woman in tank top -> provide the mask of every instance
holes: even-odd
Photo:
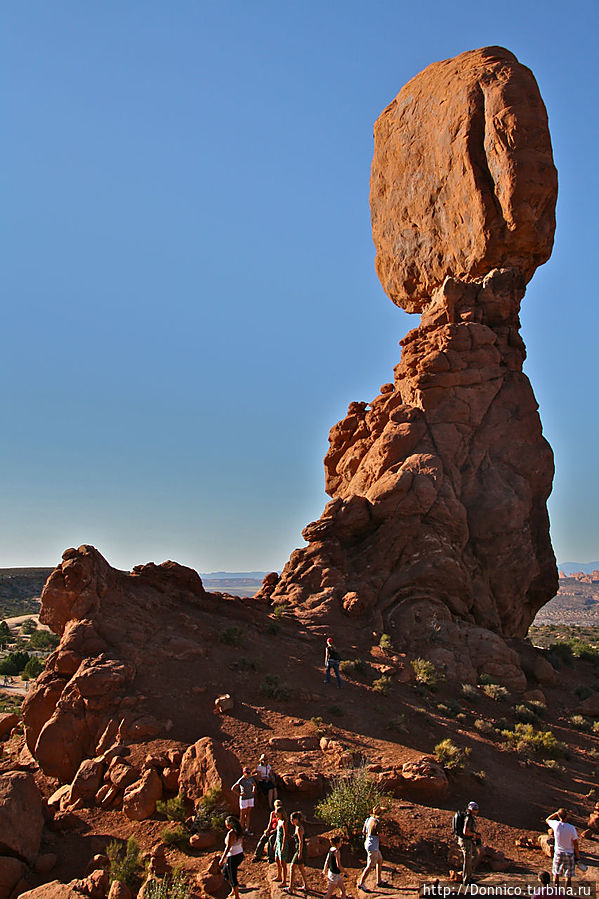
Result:
[[[224,876],[231,886],[235,899],[239,899],[238,869],[244,857],[243,848],[243,830],[238,819],[233,816],[228,816],[225,820],[225,825],[227,829],[224,849],[220,859],[219,864],[223,871]]]
[[[341,892],[342,899],[346,899],[346,893],[343,875],[343,867],[341,863],[341,857],[340,848],[342,840],[342,836],[338,835],[331,838],[331,846],[326,857],[323,872],[327,877],[328,881],[328,887],[323,899],[330,899],[339,889]]]

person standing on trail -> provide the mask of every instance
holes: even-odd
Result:
[[[251,769],[247,766],[243,766],[243,776],[232,786],[231,790],[238,793],[240,801],[240,824],[247,835],[249,833],[251,809],[254,807],[256,787],[255,779],[251,775]]]
[[[382,866],[383,858],[380,849],[380,840],[378,832],[380,824],[380,818],[381,808],[377,806],[372,809],[372,813],[366,820],[363,827],[363,834],[365,837],[364,847],[367,853],[367,864],[358,881],[357,888],[365,892],[369,892],[364,883],[366,877],[370,871],[376,868],[376,882],[378,887],[384,887],[388,885],[382,878]]]
[[[341,657],[334,645],[333,637],[329,637],[326,642],[325,655],[325,683],[328,684],[331,682],[331,669],[333,669],[337,682],[338,689],[341,688],[341,681],[339,669]]]
[[[225,820],[225,825],[227,829],[224,849],[219,861],[219,865],[223,871],[223,875],[230,885],[236,899],[239,899],[238,869],[244,857],[243,848],[243,829],[238,819],[233,816],[228,816]]]
[[[341,835],[337,835],[330,838],[331,846],[326,857],[323,872],[327,877],[328,881],[328,887],[323,899],[330,899],[340,888],[342,899],[346,899],[347,895],[343,876],[344,870],[341,861],[341,854],[340,849],[342,841]]]
[[[291,814],[290,821],[294,828],[294,853],[291,862],[288,892],[293,894],[294,874],[296,869],[298,870],[302,881],[300,888],[306,893],[308,889],[305,872],[305,867],[307,852],[304,823],[304,819],[301,811],[296,811]]]
[[[479,860],[481,851],[481,839],[476,827],[476,818],[479,813],[479,805],[472,800],[468,805],[464,816],[462,833],[457,836],[459,846],[463,855],[462,882],[464,885],[472,882],[472,873],[476,866]]]
[[[566,881],[566,888],[570,887],[576,864],[580,857],[577,832],[574,826],[567,822],[568,813],[563,807],[546,818],[547,825],[554,831],[555,839],[552,871],[554,878],[555,888],[559,887],[559,876],[564,874]]]
[[[278,820],[277,814],[283,807],[283,803],[279,800],[275,800],[273,811],[271,812],[269,822],[263,833],[258,841],[252,862],[260,862],[265,846],[267,849],[267,858],[270,863],[275,862],[275,844]]]

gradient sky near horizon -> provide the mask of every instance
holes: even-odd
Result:
[[[92,543],[117,567],[172,558],[203,571],[282,568],[306,523],[319,516],[326,500],[322,462],[329,430],[353,400],[371,400],[399,360],[398,340],[419,321],[394,307],[375,278],[368,202],[373,122],[406,81],[428,64],[486,44],[505,45],[534,71],[547,107],[560,185],[553,258],[536,272],[522,306],[522,332],[528,351],[526,366],[557,463],[550,509],[553,544],[559,561],[599,559],[598,394],[599,308],[592,274],[597,256],[597,4],[592,2],[408,3],[403,0],[271,2],[181,0],[7,1],[2,10],[3,149],[3,282],[0,566],[54,565],[68,546]]]

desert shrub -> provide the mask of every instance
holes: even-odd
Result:
[[[567,754],[566,747],[558,741],[554,734],[550,730],[544,731],[537,730],[531,723],[515,723],[513,730],[502,730],[501,734],[507,747],[516,751],[522,755],[527,756],[533,754],[545,759],[557,759],[563,757]]]
[[[22,674],[23,679],[35,679],[41,674],[45,667],[43,662],[35,656],[32,656],[24,667]]]
[[[559,642],[550,644],[549,649],[550,660],[554,666],[554,667],[561,668],[563,664],[571,667],[573,663],[573,655],[572,650],[568,642],[561,641]]]
[[[597,720],[593,722],[592,728],[592,732],[599,735],[599,720]]]
[[[369,667],[368,663],[361,659],[355,659],[351,660],[344,660],[340,662],[340,671],[346,675],[346,676],[356,674],[364,675],[368,673]]]
[[[243,628],[236,626],[232,626],[222,630],[219,634],[219,641],[224,644],[237,647],[241,645],[243,641]]]
[[[423,685],[434,692],[438,689],[439,685],[443,682],[444,678],[430,661],[422,658],[418,658],[411,661],[412,667],[415,673],[417,682]]]
[[[446,717],[455,718],[462,710],[461,704],[455,700],[450,699],[443,703],[438,703],[436,706],[437,711],[442,715]]]
[[[467,683],[463,683],[460,688],[461,696],[469,702],[475,702],[479,697],[479,692],[475,686],[471,684]]]
[[[164,844],[168,847],[175,847],[184,852],[189,849],[189,832],[183,824],[179,823],[174,826],[164,828],[161,832],[161,838]]]
[[[185,822],[186,817],[183,799],[180,795],[178,795],[170,799],[157,801],[156,806],[157,809],[160,813],[165,815],[169,821]]]
[[[478,682],[481,686],[497,684],[499,683],[494,675],[483,673],[479,675]]]
[[[566,640],[554,645],[550,648],[551,652],[555,646],[568,647],[572,658],[590,662],[595,665],[599,665],[599,648],[588,643],[577,637],[571,637]]]
[[[486,696],[487,696],[495,701],[507,701],[510,695],[508,690],[503,686],[496,684],[487,684],[482,686],[482,689]]]
[[[315,808],[316,817],[322,820],[330,827],[342,830],[350,840],[360,835],[364,820],[370,813],[373,807],[385,803],[388,798],[365,768],[357,768],[348,776],[334,778],[332,782],[330,792]]]
[[[28,618],[23,622],[21,626],[21,630],[23,633],[30,634],[37,630],[37,624],[34,619]]]
[[[486,781],[486,776],[487,778],[486,772],[482,769],[477,770],[473,771],[472,775],[479,783],[484,784]]]
[[[131,835],[124,846],[120,840],[113,840],[106,846],[106,854],[109,860],[109,870],[110,882],[117,880],[125,884],[135,892],[141,877],[142,869],[139,846],[135,838]]]
[[[256,671],[258,667],[257,663],[250,659],[244,656],[240,656],[240,657],[233,661],[230,666],[231,669],[242,671]]]
[[[392,679],[388,676],[384,675],[379,678],[375,679],[372,683],[372,687],[374,691],[382,695],[387,695],[392,684]]]
[[[598,761],[599,759],[599,750],[598,750],[594,748],[590,748],[587,753],[589,757],[592,761]]]
[[[576,729],[581,732],[590,733],[592,729],[592,723],[581,715],[572,715],[569,719],[569,724]]]
[[[0,694],[0,713],[20,713],[21,707],[24,697],[20,695],[8,696],[9,695]]]
[[[29,653],[17,650],[6,655],[0,662],[0,675],[16,675],[22,672],[30,659]]]
[[[459,770],[463,769],[471,750],[468,748],[463,748],[456,746],[450,739],[446,739],[435,745],[434,754],[438,762],[447,770]]]
[[[322,716],[314,716],[310,718],[310,722],[318,734],[323,732],[325,726]]]
[[[288,604],[284,602],[274,606],[273,609],[272,614],[275,619],[280,620],[283,616],[287,608]]]
[[[344,709],[340,706],[335,704],[328,707],[328,711],[329,715],[336,717],[342,717],[345,713]]]
[[[474,728],[480,733],[485,736],[492,737],[496,737],[498,733],[493,723],[487,720],[483,719],[476,719],[474,722]]]
[[[541,701],[537,700],[526,700],[525,705],[530,709],[536,713],[539,717],[543,717],[547,711],[547,707],[545,703]]]
[[[463,723],[468,721],[468,714],[464,712],[460,712],[455,716],[457,721],[459,721]]]
[[[575,695],[582,701],[592,695],[595,691],[587,685],[582,684],[577,686],[574,690]]]
[[[518,721],[522,723],[536,723],[540,720],[537,712],[526,704],[518,704],[515,708],[515,716]]]
[[[387,653],[391,652],[393,648],[393,644],[390,635],[386,634],[382,634],[382,635],[379,641],[379,645],[380,649]]]
[[[192,827],[194,831],[219,831],[224,829],[224,822],[227,812],[225,806],[221,804],[221,795],[219,791],[215,789],[211,789],[206,792],[196,807],[196,811]]]
[[[147,882],[144,888],[144,896],[147,899],[191,899],[193,892],[186,875],[184,871],[180,869],[174,869],[172,874],[168,874],[161,878],[150,878]]]
[[[285,701],[290,699],[295,694],[293,688],[286,683],[280,680],[279,676],[274,674],[266,674],[259,688],[261,694],[276,700]]]
[[[405,714],[402,713],[394,716],[388,721],[386,727],[390,730],[400,733],[404,733],[407,731],[406,718]]]
[[[561,764],[555,759],[548,759],[544,761],[544,766],[549,769],[560,775],[565,775],[567,770],[565,766]]]

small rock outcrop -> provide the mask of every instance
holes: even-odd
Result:
[[[28,772],[13,771],[0,775],[0,855],[12,856],[19,860],[33,863],[39,852],[43,826],[42,801],[38,788],[32,775]]]
[[[392,379],[371,402],[352,402],[345,418],[332,428],[325,462],[326,490],[332,498],[320,518],[302,531],[308,546],[293,552],[279,579],[266,581],[258,596],[271,602],[289,601],[304,625],[322,628],[349,619],[392,634],[403,650],[425,653],[451,676],[469,680],[484,671],[516,690],[526,686],[518,653],[502,639],[524,637],[538,609],[558,592],[558,580],[546,506],[553,479],[553,455],[543,436],[535,397],[522,368],[526,353],[520,333],[519,309],[527,285],[537,266],[549,258],[553,241],[557,184],[545,109],[532,73],[507,50],[491,46],[431,66],[409,82],[376,122],[371,187],[371,208],[379,278],[390,298],[409,312],[422,312],[421,324],[402,339],[403,354]]]

